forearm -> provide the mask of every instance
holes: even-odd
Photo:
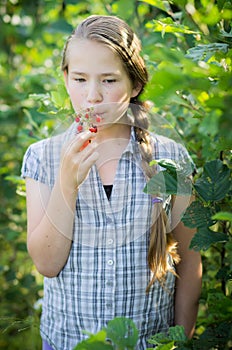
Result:
[[[99,155],[95,151],[97,144],[94,142],[86,142],[95,139],[91,132],[86,131],[70,140],[70,142],[64,145],[61,154],[60,166],[55,184],[52,190],[46,185],[29,178],[26,179],[27,204],[28,228],[28,250],[39,272],[44,275],[49,277],[53,277],[57,275],[63,267],[68,258],[72,242],[74,217],[78,188],[87,176],[92,166],[96,161]]]
[[[61,187],[59,180],[57,180],[49,198],[48,203],[44,203],[44,214],[40,222],[34,227],[28,227],[28,250],[39,272],[44,275],[50,277],[56,276],[62,268],[67,260],[71,248],[73,231],[74,215],[77,192],[70,192]]]
[[[201,291],[202,267],[200,253],[189,248],[191,241],[194,236],[196,231],[185,226],[181,220],[183,213],[187,207],[194,198],[182,197],[174,197],[172,212],[172,216],[174,224],[174,228],[173,230],[174,236],[178,243],[178,250],[181,260],[176,268],[178,277],[176,281],[175,306],[175,324],[184,326],[186,335],[190,338],[193,336],[198,310],[198,303]]]
[[[175,325],[184,325],[186,335],[190,338],[193,336],[195,329],[195,325],[197,317],[198,311],[199,298],[201,293],[201,280],[202,270],[201,266],[200,257],[198,253],[192,252],[195,258],[191,260],[195,262],[192,265],[187,263],[182,262],[177,270],[179,277],[176,282],[175,305]]]

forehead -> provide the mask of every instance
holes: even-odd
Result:
[[[78,65],[84,65],[90,68],[94,65],[95,67],[98,65],[102,66],[106,65],[108,67],[113,67],[120,70],[124,69],[122,61],[118,54],[111,48],[107,45],[103,43],[99,42],[95,40],[85,39],[73,38],[70,42],[68,46],[66,56],[67,54],[67,61],[69,66]]]

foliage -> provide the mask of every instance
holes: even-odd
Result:
[[[211,349],[212,346],[226,349],[228,345],[228,339],[231,339],[232,333],[231,313],[232,309],[232,301],[230,295],[227,290],[232,275],[230,251],[232,242],[231,235],[231,213],[229,213],[231,206],[231,187],[232,171],[221,160],[217,159],[205,163],[202,174],[192,185],[195,193],[195,199],[187,209],[182,218],[183,223],[188,227],[192,228],[196,228],[196,233],[190,244],[190,248],[199,251],[206,251],[212,246],[216,247],[220,253],[221,265],[215,277],[221,281],[221,290],[207,290],[207,301],[210,312],[209,319],[203,322],[207,327],[197,340],[192,341],[194,348],[205,349]],[[183,169],[171,162],[162,160],[157,162],[165,168],[163,178],[159,177],[162,172],[154,176],[147,184],[145,191],[149,193],[157,193],[157,187],[162,194],[180,194],[177,184],[177,180],[184,181],[178,174],[181,170],[184,178],[185,173]],[[182,191],[181,195],[188,195],[189,191]],[[184,348],[189,349],[186,343]],[[222,309],[224,315],[220,315]],[[183,350],[183,344],[179,346]],[[163,181],[160,187],[161,178]],[[165,337],[161,335],[163,341]]]
[[[26,219],[24,182],[19,178],[23,154],[30,143],[52,134],[59,124],[64,123],[71,111],[59,67],[63,45],[73,26],[90,14],[116,14],[125,19],[136,31],[142,40],[144,55],[150,74],[150,82],[142,98],[152,101],[151,130],[158,130],[156,114],[160,116],[159,132],[174,135],[189,150],[197,169],[193,185],[196,198],[182,218],[186,225],[198,228],[190,247],[202,251],[204,270],[203,287],[195,336],[192,342],[179,343],[170,329],[168,337],[154,335],[153,340],[158,342],[158,349],[228,349],[232,346],[231,307],[231,270],[232,266],[231,217],[231,159],[232,81],[231,77],[232,43],[232,6],[230,0],[191,0],[171,1],[149,0],[105,0],[89,1],[60,0],[55,3],[49,0],[32,1],[24,0],[7,0],[0,3],[1,46],[0,57],[0,83],[1,163],[0,168],[1,184],[0,191],[2,200],[0,226],[1,253],[0,258],[0,348],[13,350],[20,349],[41,349],[39,333],[40,301],[42,294],[42,279],[36,271],[26,251]],[[163,162],[166,190],[175,174],[175,166]],[[173,181],[169,190],[173,193],[177,182]],[[100,341],[105,337],[104,329]],[[104,344],[110,349],[111,344]]]
[[[133,321],[124,317],[116,317],[108,323],[107,327],[96,334],[89,334],[88,338],[77,345],[73,350],[129,350],[133,350],[138,340],[138,331]],[[184,346],[189,343],[189,341],[184,332],[184,327],[182,326],[169,327],[168,334],[164,333],[159,333],[151,337],[148,342],[157,346],[156,348],[159,350],[171,350],[178,346],[182,349],[184,349]]]
[[[120,350],[125,350],[123,349],[133,350],[137,342],[138,338],[138,331],[133,321],[124,317],[116,317],[108,323],[107,327],[96,334],[90,334],[88,339],[83,341],[76,346],[73,350],[105,350],[115,349]]]

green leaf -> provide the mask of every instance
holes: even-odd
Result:
[[[190,204],[190,205],[186,210],[183,217],[181,221],[183,222],[185,226],[192,228],[199,227],[204,227],[211,226],[216,222],[212,220],[213,211],[210,207],[206,207],[199,201],[195,201]]]
[[[173,174],[173,172],[169,170],[164,170],[166,171],[161,171],[152,177],[148,182],[144,189],[144,192],[147,193],[155,195],[159,194],[176,195],[189,195],[191,191],[191,187],[192,185],[190,179],[187,178],[181,174]]]
[[[220,43],[213,43],[211,44],[199,45],[189,49],[187,53],[186,57],[190,58],[195,61],[207,61],[218,52],[221,52],[226,53],[228,50],[228,44]]]
[[[16,247],[17,251],[26,252],[27,252],[27,247],[26,243],[22,242],[18,242],[16,245]]]
[[[213,160],[205,164],[204,169],[202,176],[198,179],[194,185],[195,190],[197,191],[201,198],[205,200],[206,202],[211,201],[218,201],[224,198],[229,191],[231,186],[230,171],[228,167],[219,160]]]
[[[160,333],[157,333],[151,337],[148,341],[148,343],[158,345],[165,344],[169,343],[170,340],[168,335],[167,334],[163,332],[158,332]]]
[[[171,12],[171,8],[169,3],[168,1],[158,0],[139,0],[142,2],[146,3],[150,5],[158,8],[168,13]]]
[[[172,341],[168,343],[163,345],[158,345],[156,348],[156,350],[171,350],[176,349],[176,346],[174,345],[174,341]]]
[[[72,32],[73,28],[67,21],[61,18],[55,21],[54,21],[47,26],[46,30],[51,33],[61,33],[68,34],[68,35]]]
[[[21,176],[13,175],[8,175],[10,176],[6,176],[5,179],[6,180],[12,182],[13,184],[17,184],[22,185],[25,183],[25,180],[20,177]]]
[[[134,348],[138,340],[138,331],[133,321],[130,319],[123,317],[116,317],[116,318],[110,321],[107,326],[107,337],[116,345],[121,349],[128,348]]]
[[[170,327],[168,332],[169,334],[170,339],[174,340],[175,341],[187,341],[187,338],[185,334],[185,330],[183,326],[177,325],[178,326]]]
[[[106,332],[105,330],[101,330],[101,331],[95,334],[90,334],[90,335],[88,339],[83,341],[76,346],[73,350],[113,350],[113,348],[111,345],[107,344],[105,340],[106,338]]]
[[[152,23],[148,24],[148,27],[152,28],[154,32],[161,32],[163,36],[166,33],[171,33],[175,34],[179,33],[188,34],[197,34],[198,32],[190,30],[187,26],[174,22],[170,17],[166,17],[168,18],[164,18],[161,20],[153,20]]]
[[[195,344],[194,349],[200,349],[198,350],[206,349],[204,350],[221,349],[230,349],[230,347],[227,347],[228,341],[231,338],[232,324],[230,320],[226,322],[222,322],[222,321],[224,317],[223,309],[220,309],[215,317],[215,321],[217,321],[212,324],[209,324],[209,325],[196,341]],[[227,314],[231,319],[231,312]],[[217,316],[220,315],[220,318]]]
[[[152,160],[149,164],[150,166],[157,165],[157,164],[161,167],[170,171],[170,173],[173,173],[173,175],[180,174],[187,177],[188,176],[193,172],[194,168],[193,164],[188,161],[179,161],[177,162],[171,159],[161,159],[159,160]]]
[[[190,249],[195,249],[193,250],[198,251],[202,250],[204,251],[208,249],[212,244],[225,242],[228,241],[228,237],[225,233],[215,232],[206,227],[200,227],[202,228],[198,228],[197,232],[194,236],[190,244]]]
[[[20,283],[23,287],[28,288],[30,288],[33,283],[35,283],[35,276],[34,276],[30,274],[28,274],[24,275],[20,280]]]
[[[231,320],[232,306],[232,300],[224,295],[223,293],[213,291],[208,293],[208,297],[207,299],[208,305],[211,310],[212,314],[213,312],[216,318],[219,313],[220,313],[220,309],[224,311],[224,320]]]
[[[51,91],[51,99],[53,103],[54,103],[56,107],[58,107],[62,108],[66,106],[66,100],[68,96],[65,86],[62,84],[57,84],[56,89],[57,90]]]
[[[113,13],[120,17],[124,18],[124,20],[128,19],[129,20],[134,14],[134,8],[131,3],[131,0],[126,0],[122,1],[117,1],[112,4],[112,9]]]
[[[5,235],[4,234],[4,238],[5,238],[9,241],[14,241],[15,243],[16,239],[20,236],[20,233],[14,230],[8,229]]]
[[[93,341],[91,340],[92,338],[89,340],[83,341],[76,346],[73,350],[113,350],[113,347],[110,345],[100,341],[94,340],[96,341]]]
[[[215,277],[217,277],[215,278],[221,281],[224,280],[222,281],[227,281],[232,280],[232,271],[229,266],[223,266],[217,273]]]
[[[157,160],[152,161],[151,164],[151,166],[153,162],[157,163],[158,164],[162,167],[171,171],[175,173],[176,172],[180,169],[180,168],[179,164],[174,161],[171,159],[163,159],[156,161]]]
[[[223,211],[219,212],[212,216],[212,218],[213,220],[228,221],[232,222],[232,213],[228,212],[224,212]]]
[[[148,341],[148,343],[152,344],[157,345],[156,349],[169,350],[174,349],[176,348],[175,343],[176,342],[182,345],[188,340],[185,334],[185,331],[183,326],[182,326],[176,325],[178,326],[171,327],[169,328],[168,333],[168,334],[162,332],[158,333],[151,337]]]

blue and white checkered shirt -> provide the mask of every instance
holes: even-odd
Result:
[[[119,161],[111,196],[108,201],[97,170],[93,165],[88,177],[80,187],[76,203],[76,209],[75,222],[73,230],[73,241],[68,261],[57,277],[53,278],[44,278],[44,289],[43,308],[41,320],[41,336],[56,350],[71,350],[78,343],[87,337],[82,330],[95,333],[106,326],[108,321],[117,316],[124,316],[133,320],[139,331],[139,339],[136,349],[141,350],[148,348],[147,339],[158,332],[167,330],[169,326],[173,324],[173,314],[175,277],[170,273],[168,274],[166,288],[162,288],[159,283],[155,283],[147,295],[145,291],[151,277],[151,273],[147,264],[147,258],[151,221],[152,200],[150,195],[143,193],[146,181],[141,166],[141,159],[137,143],[132,129],[131,138],[128,145]],[[29,177],[53,187],[59,167],[61,146],[73,135],[73,126],[60,135],[38,142],[30,146],[25,154],[22,169],[22,177]],[[157,159],[166,158],[177,160],[190,159],[187,151],[179,144],[165,137],[153,135],[155,152],[153,157]]]

